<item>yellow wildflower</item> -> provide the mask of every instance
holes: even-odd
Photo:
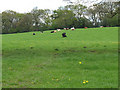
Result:
[[[82,64],[82,62],[79,62],[79,64]]]
[[[84,85],[86,82],[83,82]]]

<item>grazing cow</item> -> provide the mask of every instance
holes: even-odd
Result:
[[[66,28],[63,29],[66,30]]]
[[[56,33],[56,30],[54,30],[54,33]]]
[[[32,34],[35,35],[35,33]]]
[[[75,28],[73,27],[70,29],[75,30]]]
[[[54,33],[54,31],[51,31],[51,33]]]
[[[57,29],[57,31],[62,31],[59,29]]]
[[[56,30],[52,31],[50,32],[52,33],[56,33]]]
[[[69,30],[69,28],[65,29],[68,30]]]
[[[100,26],[100,28],[103,28],[103,26]]]
[[[66,34],[67,33],[62,33],[62,37],[67,37]]]

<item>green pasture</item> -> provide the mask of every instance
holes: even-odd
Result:
[[[59,32],[53,33],[49,33],[52,31],[45,31],[44,33],[36,32],[35,31],[36,35],[32,35],[33,32],[24,33],[10,34],[3,34],[2,37],[2,87],[5,88],[117,88],[118,86],[118,27],[107,27],[103,28],[97,28],[79,29],[73,30],[75,31],[69,30],[63,30]],[[63,38],[61,34],[64,32],[66,32],[67,37]],[[83,83],[85,79],[89,83]]]

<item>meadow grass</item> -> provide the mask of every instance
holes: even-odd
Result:
[[[50,33],[50,31],[45,31],[44,33],[36,32],[35,31],[36,35],[32,35],[33,32],[24,33],[10,34],[2,35],[2,53],[3,57],[2,64],[2,82],[3,88],[117,88],[118,86],[118,28],[116,27],[106,27],[104,28],[95,28],[81,29],[77,29],[73,31],[69,30],[63,30],[59,32],[55,33]],[[67,37],[63,39],[61,33],[66,32]],[[83,80],[87,80],[89,82],[85,84],[83,84]],[[80,65],[79,62],[83,62]]]
[[[2,36],[0,34],[0,89],[2,89]]]

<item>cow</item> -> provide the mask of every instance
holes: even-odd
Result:
[[[62,31],[59,29],[57,29],[57,31]]]
[[[69,30],[69,28],[65,29],[68,30]]]
[[[103,28],[103,26],[100,26],[100,28]]]
[[[67,28],[64,28],[65,31]]]
[[[75,28],[73,27],[70,29],[75,30]]]
[[[51,33],[54,33],[54,31],[51,31]]]
[[[56,33],[56,30],[54,30],[54,33]]]
[[[87,29],[87,27],[83,27],[86,29]]]
[[[67,33],[62,33],[62,37],[67,37],[66,34]]]
[[[52,31],[50,32],[52,33],[56,33],[56,30]]]
[[[35,35],[35,33],[32,34]]]

